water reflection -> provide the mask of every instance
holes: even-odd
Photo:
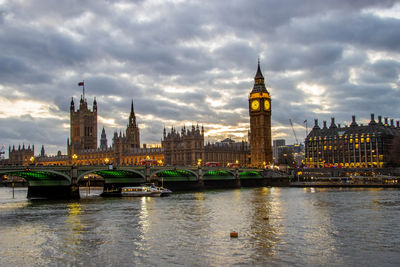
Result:
[[[76,201],[38,201],[18,200],[21,205],[14,203],[8,191],[0,189],[0,244],[1,250],[0,261],[2,266],[45,265],[67,265],[172,266],[179,265],[184,266],[279,265],[301,266],[308,265],[399,265],[398,249],[400,242],[400,234],[396,228],[400,214],[400,190],[339,189],[257,188],[244,188],[232,190],[213,190],[195,193],[177,193],[165,198],[103,198],[94,196]],[[239,232],[239,238],[229,238],[230,230]]]
[[[279,190],[271,190],[271,188],[263,188],[261,189],[253,190],[250,198],[252,210],[249,215],[251,219],[250,229],[250,240],[249,244],[256,249],[251,257],[254,264],[265,262],[265,257],[269,258],[274,255],[274,247],[279,240],[280,226],[277,224],[280,204],[279,203]],[[271,223],[272,220],[276,223]]]

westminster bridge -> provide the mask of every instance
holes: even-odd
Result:
[[[79,198],[79,184],[83,181],[90,175],[96,175],[104,179],[104,192],[126,186],[130,186],[137,185],[148,182],[152,182],[166,187],[173,190],[200,190],[206,188],[232,188],[244,186],[264,186],[288,184],[288,175],[282,172],[271,170],[248,168],[195,167],[179,166],[123,166],[103,165],[95,166],[91,165],[85,166],[35,166],[6,166],[0,168],[0,177],[14,176],[24,178],[28,184],[28,198],[42,197],[47,198]]]

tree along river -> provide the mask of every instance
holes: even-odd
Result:
[[[26,198],[27,188],[16,188],[14,200],[11,188],[0,188],[0,266],[78,265],[83,266],[223,266],[242,265],[263,266],[267,265],[290,266],[319,265],[342,266],[383,266],[400,265],[400,190],[396,189],[286,188],[248,188],[194,192],[175,193],[168,197],[141,197],[103,198],[98,196],[102,191],[92,188],[87,198],[85,188],[81,189],[82,200],[60,201],[31,201]],[[238,231],[238,238],[230,238],[230,231]]]

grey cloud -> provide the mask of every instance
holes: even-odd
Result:
[[[0,57],[0,94],[8,99],[27,98],[54,104],[58,109],[51,111],[58,115],[68,117],[69,105],[72,95],[77,103],[82,92],[76,83],[85,79],[87,99],[90,104],[97,96],[99,116],[115,119],[117,125],[126,125],[128,118],[120,115],[129,113],[131,99],[134,100],[136,113],[142,116],[152,114],[156,119],[152,121],[140,122],[150,126],[142,130],[142,143],[160,142],[163,121],[172,120],[222,124],[231,127],[248,121],[248,95],[251,89],[257,65],[257,56],[261,56],[261,65],[272,100],[272,124],[287,126],[289,117],[299,126],[306,118],[310,123],[314,117],[324,119],[334,116],[340,121],[349,120],[352,113],[366,119],[370,113],[378,110],[385,116],[394,116],[399,113],[397,90],[392,88],[392,84],[399,86],[399,64],[398,57],[400,20],[380,17],[364,12],[367,8],[386,9],[399,1],[370,0],[366,1],[335,0],[323,1],[239,1],[164,3],[157,4],[156,10],[144,11],[145,1],[66,1],[53,2],[41,0],[34,2],[11,2],[0,7],[0,48],[3,53]],[[69,133],[61,124],[70,122],[51,119],[18,118],[1,120],[8,130],[0,130],[0,139],[16,144],[31,140],[32,143],[64,148]],[[298,83],[316,84],[327,89],[323,97],[336,105],[331,114],[315,114],[313,110],[320,108],[318,103],[308,103],[306,94],[297,88]],[[394,58],[370,63],[366,53],[372,51],[393,54]],[[208,105],[206,98],[225,101],[219,110]],[[134,4],[133,10],[123,11],[116,8],[117,3]],[[183,94],[167,92],[165,88],[184,88],[191,92]],[[23,93],[23,98],[1,90],[1,86]],[[351,80],[352,69],[358,69],[358,85]],[[289,144],[293,139],[291,128],[277,132],[287,134]],[[182,106],[163,100],[159,96],[190,105]],[[106,128],[109,144],[114,130]],[[139,15],[143,17],[150,16],[147,20],[138,20]],[[218,112],[225,109],[232,112]],[[26,124],[30,119],[35,123]]]

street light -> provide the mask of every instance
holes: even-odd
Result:
[[[76,161],[78,157],[76,154],[74,154],[72,155],[73,163],[72,161],[73,165],[75,165],[76,165]],[[75,164],[74,164],[74,163],[75,163]]]
[[[199,167],[200,167],[202,163],[202,159],[200,157],[197,161],[198,168]]]
[[[105,160],[104,160],[106,165],[108,165],[109,161],[108,157],[107,159],[106,157]]]
[[[34,156],[30,156],[32,157],[30,158],[31,164],[33,164],[35,160]]]

